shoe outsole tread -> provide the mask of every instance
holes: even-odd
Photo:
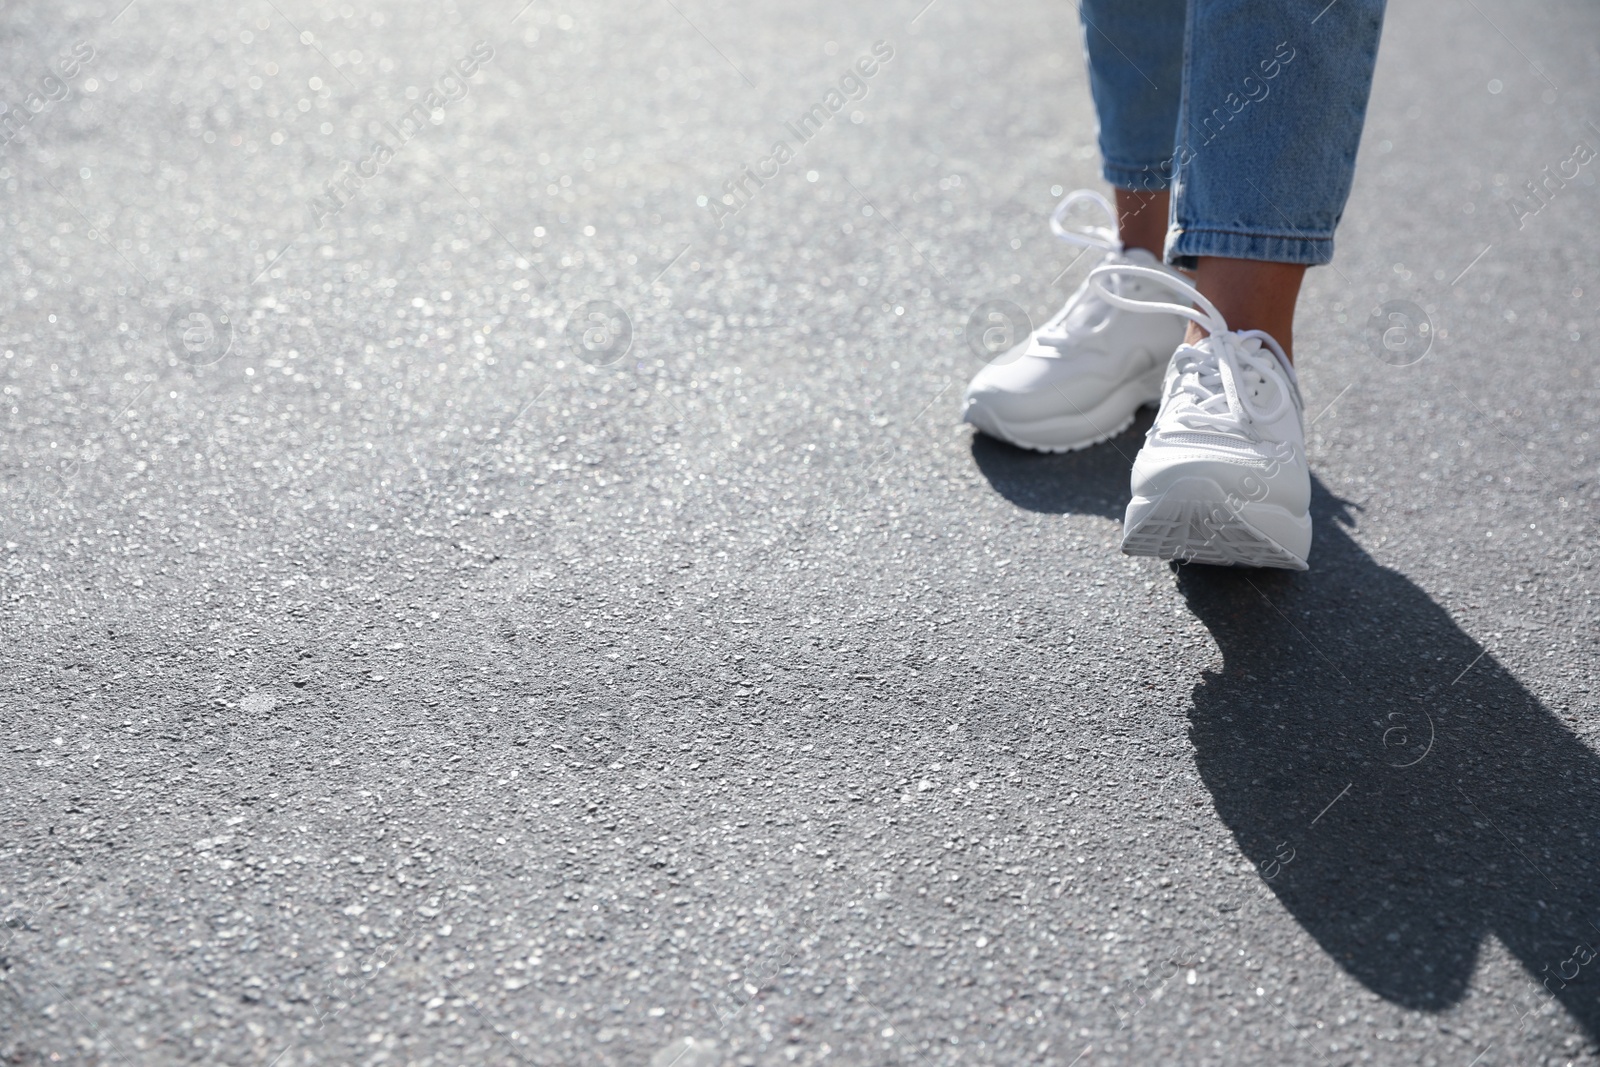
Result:
[[[1306,561],[1283,547],[1239,517],[1214,504],[1197,500],[1158,498],[1135,525],[1125,529],[1121,549],[1127,555],[1223,566],[1308,570]]]

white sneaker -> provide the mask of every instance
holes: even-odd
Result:
[[[973,379],[965,395],[964,419],[980,430],[1021,447],[1050,452],[1077,450],[1104,441],[1125,429],[1141,406],[1158,402],[1167,357],[1184,336],[1185,322],[1178,317],[1134,314],[1106,302],[1086,282],[1071,295],[1059,312],[1025,341],[988,363]],[[1051,216],[1052,231],[1069,243],[1104,251],[1106,265],[1144,267],[1145,273],[1118,278],[1109,284],[1130,299],[1146,302],[1171,290],[1171,283],[1186,284],[1182,276],[1142,249],[1123,252],[1115,236],[1116,214],[1109,202],[1096,192],[1081,189],[1064,197]],[[1063,221],[1068,208],[1085,199],[1100,205],[1111,225],[1083,232],[1067,231]]]
[[[1122,550],[1127,554],[1212,564],[1305,570],[1312,534],[1309,473],[1305,457],[1302,405],[1295,372],[1279,344],[1263,331],[1231,332],[1214,306],[1185,282],[1184,294],[1204,311],[1167,303],[1149,306],[1147,310],[1180,314],[1202,325],[1210,335],[1193,345],[1179,345],[1167,367],[1160,410],[1134,463],[1131,482],[1133,496],[1125,515]],[[1144,310],[1107,284],[1146,269],[1134,266],[1108,266],[1095,270],[1088,280],[1110,304],[1129,310]]]

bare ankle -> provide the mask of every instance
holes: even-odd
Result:
[[[1210,257],[1200,257],[1195,275],[1197,289],[1215,305],[1232,331],[1261,330],[1274,338],[1293,361],[1292,332],[1295,307],[1305,269],[1305,265]],[[1191,325],[1187,341],[1192,342],[1205,335],[1197,326]]]
[[[1163,255],[1171,195],[1167,190],[1143,191],[1116,189],[1115,194],[1119,238],[1125,251],[1137,248],[1144,249],[1159,260]]]

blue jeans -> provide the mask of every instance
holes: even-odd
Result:
[[[1164,258],[1170,263],[1191,268],[1197,256],[1212,256],[1304,264],[1324,264],[1332,259],[1334,232],[1349,194],[1377,50],[1386,0],[1153,0],[1082,0],[1080,7],[1106,180],[1121,190],[1173,190]]]

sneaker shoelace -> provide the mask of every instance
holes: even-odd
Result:
[[[1057,237],[1066,243],[1089,249],[1097,249],[1104,252],[1121,252],[1122,246],[1117,236],[1117,217],[1114,207],[1104,196],[1094,190],[1080,189],[1066,194],[1053,210],[1050,220],[1050,228]],[[1106,224],[1098,227],[1086,227],[1076,230],[1068,229],[1066,223],[1067,215],[1072,207],[1081,202],[1087,202],[1095,205],[1106,220]]]
[[[1125,264],[1112,264],[1095,269],[1087,281],[1106,303],[1132,311],[1178,314],[1199,324],[1210,335],[1197,344],[1181,346],[1174,356],[1177,374],[1175,404],[1169,411],[1170,416],[1188,429],[1220,432],[1232,436],[1255,437],[1248,429],[1254,423],[1271,423],[1298,401],[1298,383],[1293,367],[1278,342],[1263,330],[1231,331],[1217,308],[1192,286],[1151,268]],[[1149,276],[1193,301],[1198,307],[1132,299],[1110,286],[1119,276]],[[1276,370],[1288,380],[1288,390],[1278,385],[1272,371]],[[1262,393],[1276,394],[1270,405],[1263,406]]]
[[[1049,224],[1053,234],[1067,244],[1112,255],[1121,254],[1123,247],[1117,235],[1117,215],[1113,204],[1097,191],[1082,189],[1065,194],[1052,212]],[[1098,297],[1102,291],[1085,283],[1066,301],[1061,310],[1036,332],[1035,337],[1044,346],[1061,349],[1077,332],[1093,330],[1111,313],[1112,308]],[[1081,202],[1093,205],[1105,221],[1100,225],[1089,225],[1073,229],[1068,227],[1067,217],[1072,208]],[[1115,278],[1109,278],[1108,287],[1120,290],[1121,286]],[[1169,283],[1173,280],[1156,270],[1159,279]]]

